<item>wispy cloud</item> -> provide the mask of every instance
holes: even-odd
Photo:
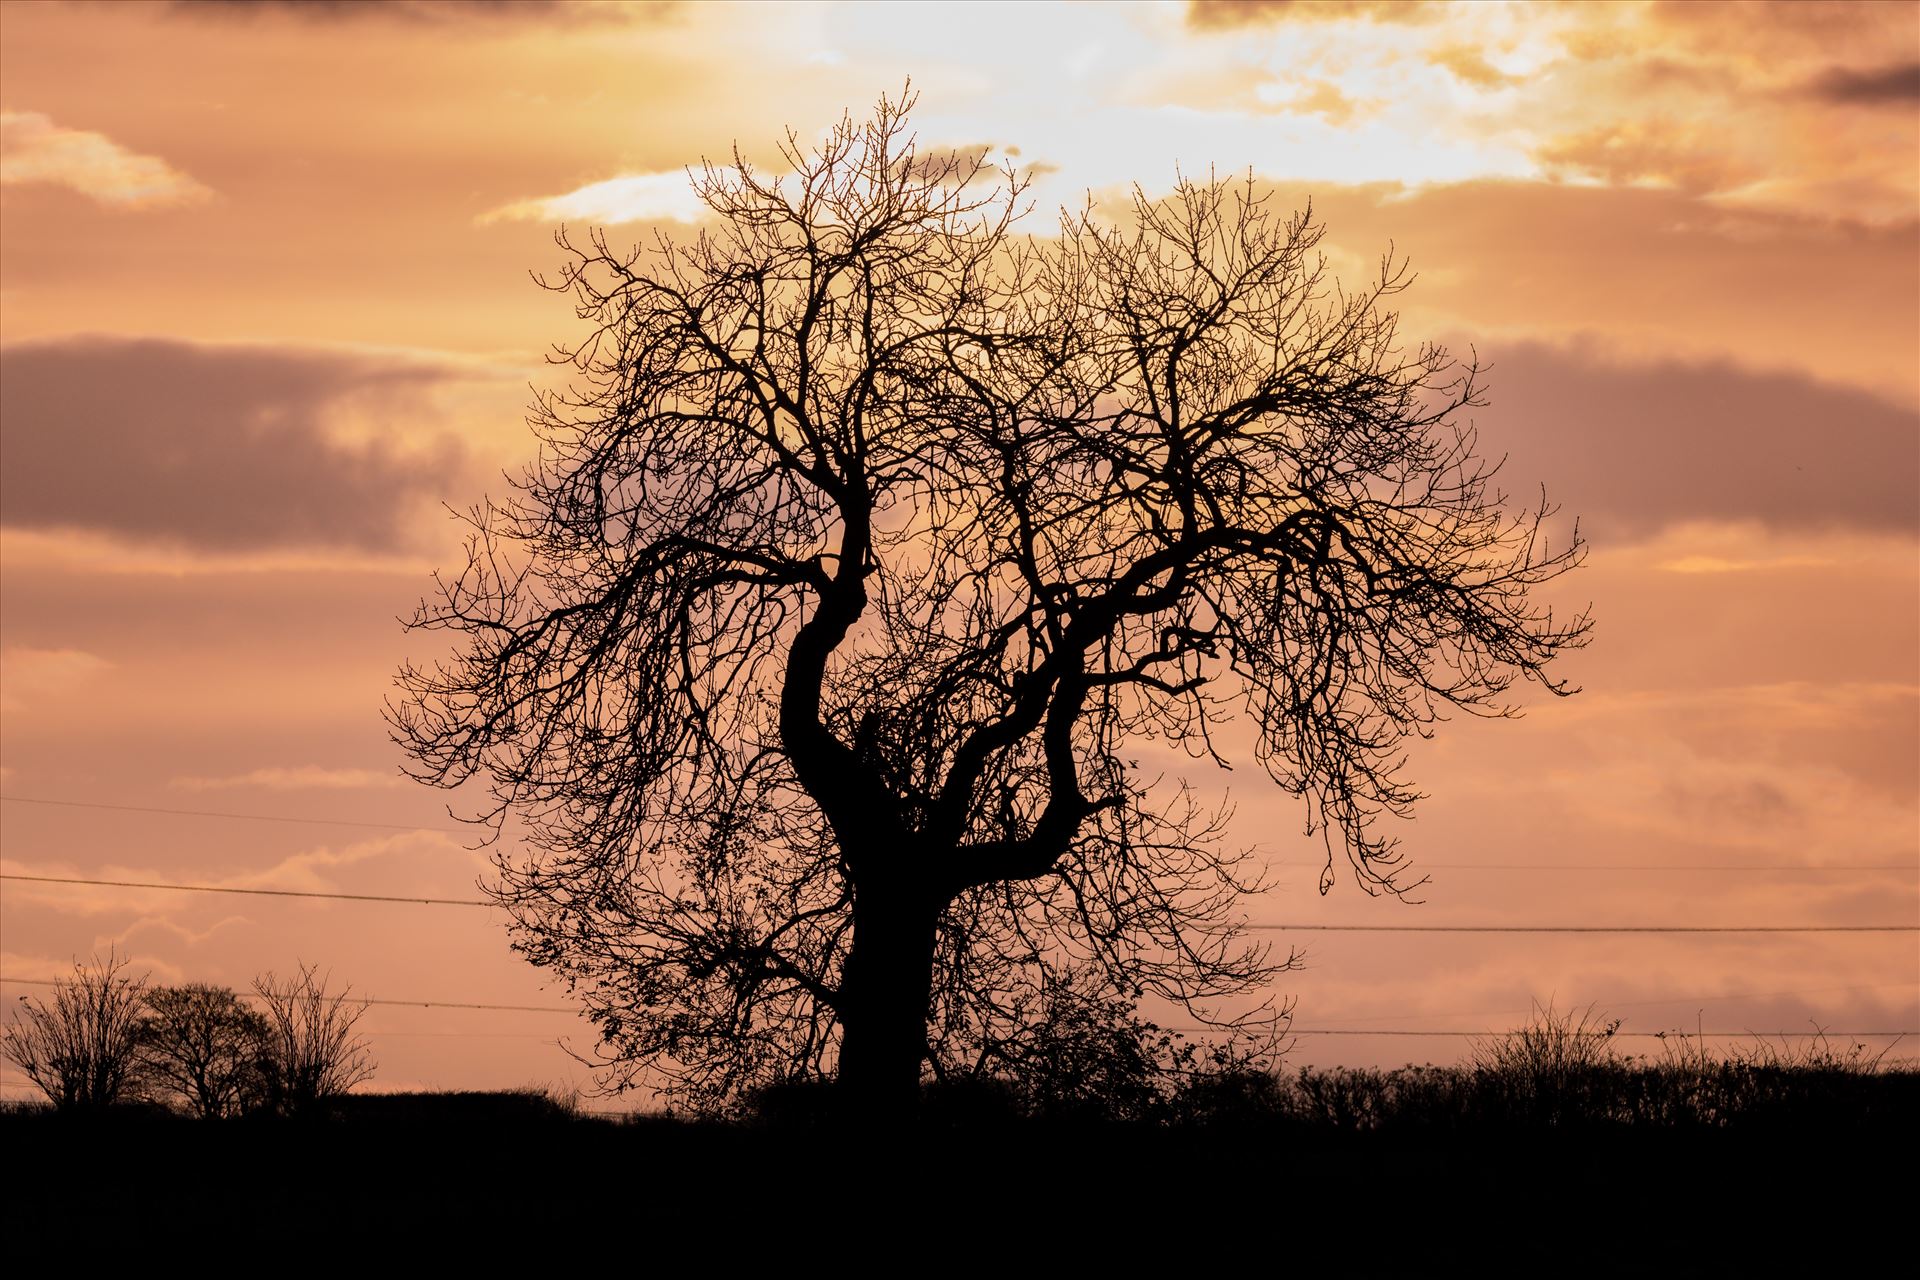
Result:
[[[627,175],[584,186],[567,193],[515,202],[481,215],[475,221],[482,225],[505,221],[583,221],[606,224],[654,220],[693,224],[707,212],[687,171]]]
[[[364,769],[331,769],[314,765],[290,767],[265,767],[241,774],[218,777],[184,776],[175,777],[168,782],[169,789],[199,792],[251,788],[282,791],[293,790],[337,790],[400,787],[406,780],[399,775]]]
[[[1709,555],[1690,555],[1660,563],[1657,567],[1664,572],[1687,574],[1707,574],[1770,571],[1825,567],[1833,562],[1823,557],[1798,555],[1767,558],[1740,559]]]
[[[1287,0],[1190,0],[1186,10],[1187,23],[1195,29],[1208,30],[1258,26],[1292,20],[1325,21],[1359,20],[1373,22],[1422,24],[1439,20],[1445,13],[1446,5],[1417,0]]]
[[[174,865],[110,862],[97,865],[78,864],[66,859],[0,858],[0,866],[9,874],[157,884],[188,884],[218,889],[329,893],[350,892],[418,897],[475,898],[475,877],[487,869],[486,856],[463,846],[456,837],[429,832],[412,832],[334,847],[320,847],[289,854],[262,868],[221,873]],[[100,939],[121,938],[142,924],[166,921],[200,935],[235,914],[236,898],[189,894],[122,883],[78,887],[21,882],[8,889],[9,898],[64,913],[91,916],[130,914],[136,918],[119,934],[103,934]],[[314,901],[308,909],[324,913],[330,904]],[[144,968],[154,949],[139,949]],[[268,905],[255,900],[249,909]]]
[[[14,647],[0,650],[0,710],[15,711],[38,697],[59,695],[82,685],[99,673],[111,668],[111,663],[93,654],[77,649],[48,649]]]
[[[424,26],[440,31],[486,30],[516,26],[565,26],[670,20],[676,7],[674,0],[176,0],[167,7],[168,14],[191,18],[253,22],[263,18],[284,17],[315,25],[333,25],[365,21]]]
[[[52,185],[74,190],[110,207],[129,209],[188,205],[212,199],[213,191],[159,157],[138,154],[100,133],[61,127],[44,114],[29,112],[0,112],[0,185]]]

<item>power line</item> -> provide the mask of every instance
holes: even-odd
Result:
[[[349,995],[332,998],[342,1003],[417,1008],[440,1008],[581,1015],[584,1011],[578,1008],[554,1006],[526,1006],[430,1000],[363,997]],[[63,980],[41,979],[28,979],[0,976],[0,985],[26,985],[51,987],[63,985]],[[245,999],[260,999],[254,992],[235,993]]]
[[[521,1033],[470,1031],[414,1031],[379,1029],[356,1029],[356,1034],[384,1038],[437,1038],[535,1040],[550,1042],[554,1041],[554,1036],[546,1033]]]
[[[1285,1035],[1413,1037],[1487,1037],[1509,1034],[1498,1029],[1456,1030],[1341,1028],[1287,1028]],[[346,1003],[404,1007],[580,1014],[582,1010],[552,1006],[523,1006],[480,1003],[361,997],[343,997]],[[1685,1034],[1713,1037],[1763,1036],[1768,1037],[1893,1037],[1920,1036],[1920,1030],[1897,1030],[1733,1031],[1696,1031]],[[59,986],[60,980],[0,977],[0,985]],[[1663,1038],[1680,1032],[1620,1032],[1613,1033],[1614,1037]],[[1191,1032],[1216,1032],[1222,1028],[1198,1026],[1169,1026],[1165,1030]],[[401,1034],[432,1035],[437,1033],[371,1033],[367,1034]],[[240,993],[244,999],[258,999],[253,993]]]
[[[1645,934],[1822,933],[1920,933],[1920,925],[1842,925],[1820,926],[1781,925],[1732,926],[1670,926],[1648,925],[1606,926],[1533,925],[1504,926],[1482,925],[1396,925],[1256,923],[1243,926],[1250,930],[1277,931],[1464,933],[1483,934]]]
[[[1643,1038],[1662,1039],[1679,1036],[1722,1038],[1760,1037],[1811,1038],[1837,1039],[1847,1037],[1876,1038],[1920,1036],[1920,1030],[1823,1030],[1806,1031],[1697,1031],[1592,1033],[1603,1038]],[[1279,1033],[1285,1036],[1432,1038],[1469,1038],[1498,1037],[1511,1034],[1510,1030],[1487,1029],[1467,1030],[1314,1028],[1289,1028]],[[533,1007],[390,1000],[365,1000],[370,1004],[557,1012],[578,1012],[573,1010],[550,1009],[540,1010]],[[1164,1027],[1167,1031],[1215,1034],[1225,1028],[1194,1025]],[[58,984],[50,980],[31,980],[3,978],[0,983],[50,986]],[[464,1033],[402,1032],[387,1033],[370,1031],[364,1034],[385,1034],[430,1036],[442,1034],[459,1036]]]
[[[341,826],[406,831],[435,831],[469,834],[467,829],[458,827],[384,823],[356,820],[186,809],[0,795],[1,802],[114,811],[316,825]]]
[[[1773,872],[1827,874],[1873,873],[1894,871],[1920,874],[1920,863],[1872,864],[1837,864],[1747,863],[1693,864],[1544,863],[1421,862],[1417,865],[1424,869],[1542,872],[1597,872],[1620,871],[1651,872]],[[357,827],[409,831],[430,831],[469,834],[469,828],[440,825],[391,824],[356,820],[161,807],[0,795],[0,801],[65,807],[227,819]],[[1271,865],[1296,868],[1320,868],[1323,862],[1280,862]]]
[[[1756,863],[1677,864],[1557,863],[1463,863],[1418,861],[1405,864],[1408,870],[1430,869],[1547,872],[1573,871],[1592,872],[1620,871],[1685,872],[1754,872],[1773,871],[1793,873],[1859,873],[1896,871],[1920,874],[1920,863],[1880,864],[1832,864]],[[1322,869],[1326,865],[1321,862],[1280,862],[1272,865],[1296,868]]]
[[[0,873],[0,879],[43,883],[150,889],[162,890],[395,903],[415,905],[445,905],[487,907],[496,905],[486,900],[474,900],[252,888],[129,881]]]
[[[1526,925],[1457,925],[1256,923],[1245,926],[1248,930],[1279,931],[1467,933],[1492,934],[1511,933],[1532,934],[1569,933],[1610,934],[1699,933],[1920,933],[1920,925],[1806,925],[1698,926],[1631,925],[1623,926]],[[198,892],[228,893],[338,900],[387,902],[420,905],[453,905],[483,907],[497,905],[489,901],[287,890],[258,889],[0,873],[0,880]]]
[[[1592,1032],[1596,1038],[1641,1038],[1662,1039],[1682,1037],[1740,1038],[1747,1037],[1827,1038],[1832,1039],[1851,1037],[1875,1038],[1920,1036],[1920,1030],[1882,1030],[1744,1031]],[[1288,1028],[1278,1033],[1283,1037],[1292,1035],[1334,1037],[1376,1036],[1402,1038],[1442,1037],[1447,1038],[1495,1038],[1512,1034],[1512,1030],[1443,1030],[1312,1028]],[[1165,1030],[1182,1032],[1215,1033],[1223,1029],[1200,1026],[1168,1026]]]
[[[1730,992],[1628,1001],[1603,999],[1570,1002],[1575,1008],[1585,1005],[1607,1010],[1683,1004],[1705,1004],[1770,999],[1800,995],[1879,990],[1898,988],[1920,987],[1920,979],[1898,982],[1838,985],[1762,992]],[[1495,1010],[1408,1012],[1360,1016],[1344,1019],[1348,1023],[1443,1017],[1488,1017],[1527,1016],[1528,1009],[1504,1008]]]

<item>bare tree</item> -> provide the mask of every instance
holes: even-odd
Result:
[[[540,455],[509,499],[474,510],[468,563],[413,620],[462,639],[452,660],[403,670],[389,717],[423,782],[492,788],[477,822],[522,821],[520,852],[499,853],[497,896],[512,913],[519,950],[565,977],[597,1020],[613,1085],[661,1069],[698,1101],[792,1074],[834,1070],[856,1096],[903,1105],[921,1078],[1011,1061],[1049,992],[1095,988],[1177,1001],[1216,1021],[1228,998],[1261,991],[1290,963],[1243,934],[1238,904],[1261,883],[1257,864],[1222,843],[1225,821],[1140,757],[1155,748],[1225,765],[1224,723],[1242,714],[1256,759],[1328,838],[1327,890],[1338,852],[1370,891],[1407,888],[1399,853],[1376,820],[1410,810],[1400,747],[1451,709],[1503,715],[1515,680],[1535,679],[1588,632],[1586,616],[1558,620],[1529,593],[1579,561],[1581,544],[1546,545],[1546,505],[1510,510],[1460,413],[1480,400],[1479,370],[1432,345],[1404,352],[1387,302],[1409,279],[1391,256],[1367,287],[1346,293],[1326,277],[1310,215],[1279,216],[1249,183],[1182,181],[1164,201],[1137,195],[1126,226],[1070,215],[1047,240],[1016,237],[1023,180],[974,156],[920,153],[905,129],[909,98],[807,150],[790,134],[781,178],[736,161],[694,180],[712,220],[695,238],[624,251],[558,234],[567,261],[549,287],[570,292],[590,333],[559,353],[578,381],[534,407]]]
[[[194,1114],[206,1120],[237,1115],[264,1102],[271,1045],[269,1023],[262,1014],[244,1004],[231,989],[203,984],[160,988],[148,993],[141,1029],[141,1056],[147,1081],[178,1096]]]
[[[89,966],[75,961],[73,978],[57,983],[50,1002],[31,996],[20,996],[16,1017],[0,1029],[0,1050],[61,1111],[107,1107],[123,1099],[138,1080],[141,1015],[147,980],[126,974],[130,960],[111,952],[105,959],[95,956]]]
[[[255,980],[254,988],[264,1005],[268,1049],[265,1065],[269,1098],[278,1110],[291,1115],[307,1114],[372,1077],[376,1068],[367,1045],[354,1029],[369,1005],[350,1000],[350,987],[335,995],[327,990],[328,977],[315,966],[301,963],[295,974],[282,981],[271,971]]]

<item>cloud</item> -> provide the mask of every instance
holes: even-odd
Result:
[[[1661,120],[1629,120],[1546,140],[1536,149],[1535,156],[1552,175],[1597,180],[1613,186],[1654,186],[1701,194],[1729,189],[1765,178],[1764,165],[1745,162],[1726,148],[1723,131],[1713,126],[1677,124]]]
[[[429,394],[436,385],[471,374],[426,362],[313,349],[198,345],[168,340],[81,338],[0,347],[0,433],[7,461],[0,479],[0,517],[10,529],[86,531],[223,552],[300,545],[396,551],[406,545],[407,522],[422,501],[469,487],[465,454],[449,436],[436,435],[422,448],[396,444],[397,429],[432,421]],[[371,439],[350,445],[338,433],[356,414],[372,422]]]
[[[176,0],[167,9],[176,16],[216,20],[252,21],[268,15],[289,17],[312,24],[372,21],[428,26],[439,29],[488,28],[516,25],[584,25],[658,19],[670,15],[680,7],[674,0]]]
[[[1265,109],[1318,116],[1333,126],[1344,126],[1354,119],[1361,105],[1341,92],[1337,85],[1324,81],[1304,81],[1296,83],[1266,82],[1255,87],[1255,97]]]
[[[1751,372],[1723,362],[1627,363],[1544,343],[1517,343],[1493,349],[1488,407],[1475,412],[1486,449],[1514,458],[1504,477],[1512,487],[1544,480],[1550,495],[1589,526],[1615,534],[1640,534],[1683,522],[1757,520],[1771,527],[1852,528],[1881,532],[1920,530],[1920,415],[1863,392],[1789,374]]]
[[[709,211],[695,189],[696,180],[683,170],[670,172],[629,175],[590,184],[560,195],[523,200],[480,215],[475,221],[482,225],[505,221],[584,221],[602,224],[655,220],[696,223]]]
[[[1920,62],[1910,62],[1870,69],[1838,68],[1818,78],[1810,87],[1815,95],[1832,102],[1852,104],[1908,106],[1920,101]]]
[[[135,885],[188,884],[220,889],[304,893],[354,893],[418,898],[477,899],[476,879],[489,868],[486,856],[462,845],[457,837],[430,832],[413,832],[332,846],[312,847],[281,856],[265,866],[221,871],[179,864],[106,862],[98,865],[77,864],[66,858],[6,857],[0,864],[10,874],[43,877],[70,877],[128,882]],[[154,925],[176,931],[177,940],[205,940],[218,928],[264,911],[296,906],[314,917],[336,912],[340,906],[322,899],[293,904],[239,895],[187,894],[127,884],[80,886],[20,882],[16,888],[22,906],[30,903],[47,914],[134,917],[116,933],[105,935],[125,939],[134,929]],[[149,959],[153,948],[141,948],[142,961]]]
[[[1632,18],[1626,32],[1694,56],[1745,59],[1758,66],[1784,61],[1831,59],[1854,63],[1877,56],[1883,58],[1888,47],[1911,47],[1917,23],[1911,5],[1883,3],[1879,0],[1753,0],[1747,3],[1702,3],[1698,0],[1660,0]],[[1605,13],[1614,6],[1584,6]]]
[[[189,205],[212,199],[214,192],[157,157],[135,153],[102,134],[61,127],[44,114],[28,112],[0,112],[0,185],[48,185],[69,188],[111,208],[134,209]]]
[[[1886,65],[1893,50],[1912,49],[1919,31],[1909,6],[1547,5],[1247,4],[1189,6],[1178,54],[1143,53],[1145,98],[1203,113],[1214,159],[1239,150],[1262,172],[1325,182],[1493,177],[1676,189],[1694,198],[1882,224],[1910,221],[1915,206],[1914,131],[1881,107],[1920,100],[1920,69]],[[1302,67],[1364,111],[1343,110],[1335,99],[1311,108],[1330,129],[1323,140],[1259,119],[1247,130],[1241,87],[1253,68],[1265,72],[1266,87],[1245,86],[1271,105]],[[1152,135],[1130,126],[1109,132],[1122,140],[1121,164],[1147,149]],[[1048,153],[1074,156],[1080,170],[1098,144],[1055,140]],[[1428,158],[1442,142],[1458,151],[1465,164],[1437,174]],[[1347,162],[1331,167],[1316,153],[1323,149]]]
[[[1517,78],[1500,70],[1489,62],[1480,49],[1463,44],[1441,46],[1431,54],[1434,63],[1447,69],[1462,81],[1484,89],[1501,89],[1517,82]]]
[[[1442,18],[1447,6],[1427,0],[1189,0],[1186,12],[1187,26],[1202,30],[1219,30],[1261,25],[1293,20],[1330,21],[1353,19],[1419,25]]]
[[[1579,740],[1583,754],[1575,760],[1564,748],[1545,757],[1561,763],[1536,773],[1527,785],[1553,800],[1542,809],[1577,816],[1591,831],[1610,833],[1621,848],[1724,849],[1783,864],[1894,864],[1911,855],[1916,810],[1911,783],[1920,745],[1913,731],[1920,691],[1910,685],[1788,684],[1609,695],[1598,691],[1562,714],[1561,736]]]
[[[378,788],[397,788],[407,785],[407,779],[397,773],[351,768],[330,769],[312,764],[293,767],[273,767],[256,769],[243,774],[221,777],[182,776],[171,779],[168,784],[170,789],[196,792],[252,788],[280,791],[293,790],[340,790]]]
[[[1658,563],[1657,568],[1664,572],[1686,574],[1768,573],[1799,569],[1825,567],[1834,562],[1824,557],[1807,555],[1795,555],[1755,558],[1734,558],[1710,555],[1689,555]]]
[[[1746,369],[1795,370],[1822,383],[1848,383],[1904,405],[1920,396],[1914,353],[1920,338],[1913,298],[1920,292],[1920,256],[1914,253],[1916,225],[1848,226],[1766,210],[1705,207],[1679,191],[1522,183],[1471,182],[1422,188],[1274,186],[1275,208],[1298,209],[1310,198],[1316,219],[1325,222],[1332,269],[1350,285],[1372,271],[1389,243],[1408,254],[1420,279],[1397,302],[1408,339],[1472,334],[1485,352],[1497,349],[1496,338],[1584,342],[1590,359],[1599,359],[1591,335],[1604,334],[1610,354],[1673,362],[1730,358]],[[1507,391],[1504,368],[1494,374],[1495,412]]]
[[[95,655],[78,649],[43,649],[27,647],[9,647],[0,651],[0,710],[17,711],[30,702],[67,693],[83,685],[114,665]]]

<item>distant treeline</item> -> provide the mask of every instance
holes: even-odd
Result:
[[[1815,1037],[1797,1044],[1754,1039],[1748,1046],[1713,1052],[1703,1039],[1675,1035],[1653,1056],[1627,1056],[1616,1051],[1618,1023],[1591,1012],[1539,1012],[1525,1027],[1474,1043],[1467,1062],[1395,1068],[1250,1069],[1240,1058],[1181,1045],[1172,1055],[1062,1055],[1021,1077],[981,1076],[928,1083],[923,1088],[917,1126],[922,1133],[1096,1128],[1389,1135],[1628,1131],[1914,1131],[1920,1125],[1920,1071],[1860,1044]],[[168,1114],[317,1114],[362,1133],[422,1126],[479,1133],[648,1127],[654,1133],[820,1132],[847,1128],[842,1099],[831,1080],[795,1080],[745,1098],[725,1115],[640,1112],[625,1117],[587,1107],[577,1093],[560,1095],[533,1088],[491,1092],[348,1094],[343,1087],[307,1088],[297,1099],[274,1083],[290,1074],[274,1063],[276,1039],[268,1034],[259,1058],[235,1058],[241,1072],[257,1072],[227,1111],[184,1104],[197,1094],[152,1068],[142,1088],[128,1091],[114,1114],[126,1123]],[[166,988],[148,994],[148,1007],[165,1011],[178,998]],[[20,1120],[35,1107],[8,1108]]]
[[[0,1051],[42,1092],[50,1109],[62,1113],[90,1113],[125,1107],[169,1108],[207,1120],[261,1114],[290,1116],[318,1114],[374,1073],[375,1065],[356,1025],[367,1006],[332,990],[316,966],[301,964],[288,979],[269,972],[254,979],[250,1003],[230,988],[200,983],[165,987],[129,973],[129,960],[111,953],[88,964],[76,963],[73,977],[54,983],[50,998],[22,997],[16,1017],[0,1029]]]

